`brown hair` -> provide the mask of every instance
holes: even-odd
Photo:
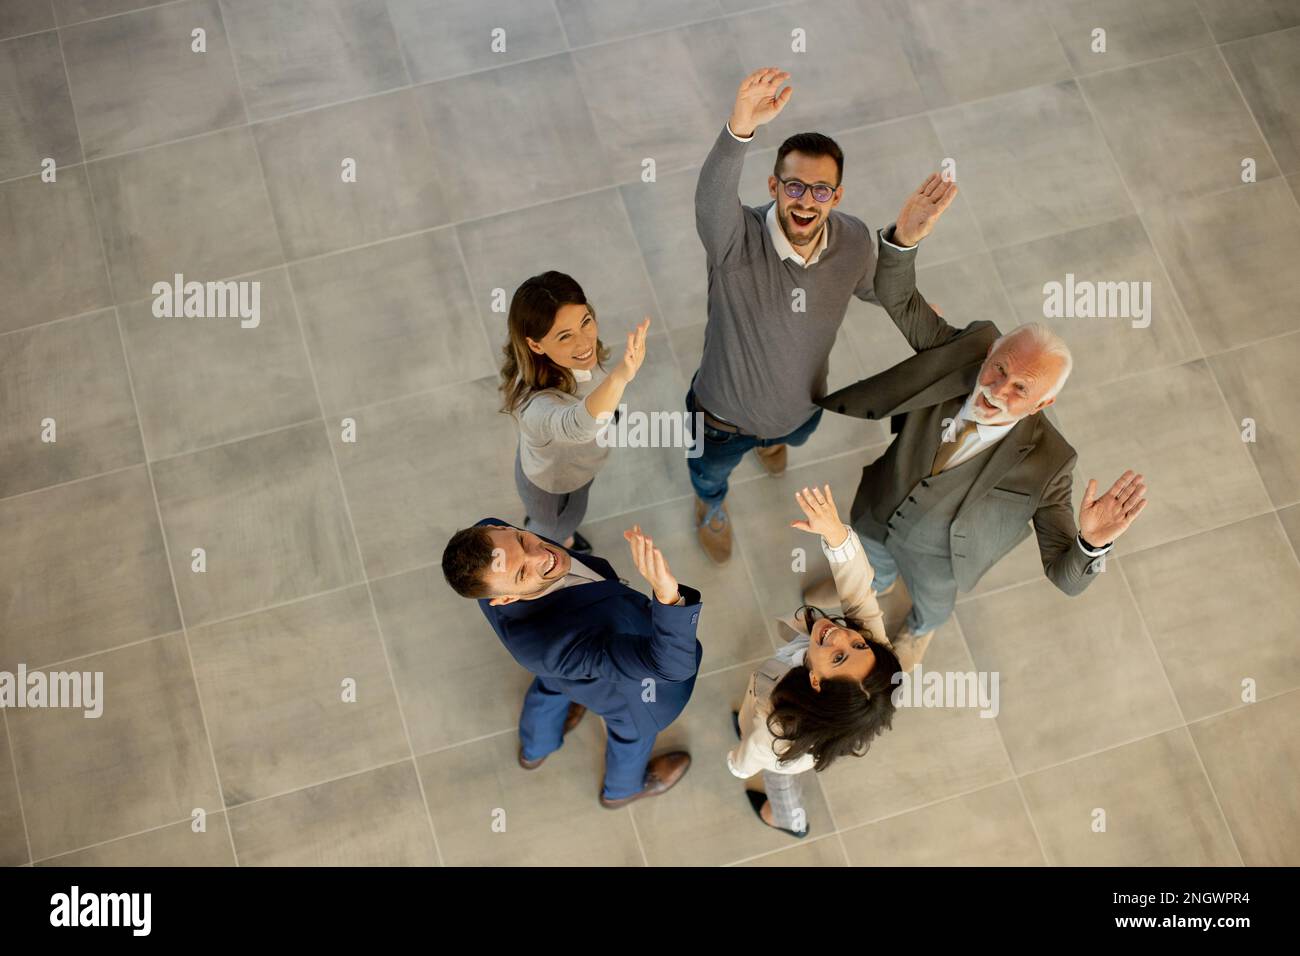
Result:
[[[479,599],[491,596],[491,590],[483,579],[483,574],[490,567],[493,557],[493,545],[486,526],[477,525],[457,531],[446,545],[441,559],[442,571],[447,582],[455,592],[463,597]]]
[[[547,271],[526,280],[515,292],[508,312],[508,339],[504,346],[499,388],[503,396],[502,412],[513,414],[533,392],[553,388],[576,395],[575,379],[571,370],[557,365],[549,357],[536,353],[528,346],[527,338],[538,342],[552,330],[559,309],[566,305],[585,305],[594,317],[596,311],[587,300],[582,288],[572,277],[557,271]],[[598,339],[596,344],[597,362],[602,368],[609,357],[609,349]]]

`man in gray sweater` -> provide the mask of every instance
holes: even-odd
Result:
[[[721,564],[731,556],[731,531],[725,505],[729,474],[751,448],[773,476],[784,472],[787,445],[802,445],[817,427],[822,411],[814,402],[826,394],[829,354],[853,294],[872,303],[875,254],[870,228],[857,218],[833,210],[842,199],[843,154],[831,138],[815,133],[795,134],[781,145],[768,186],[773,201],[755,209],[740,204],[738,190],[745,153],[757,127],[772,121],[788,103],[793,88],[782,86],[791,74],[764,67],[741,82],[729,122],[720,133],[701,170],[695,195],[696,228],[708,256],[708,316],[702,360],[687,396],[687,411],[703,414],[702,452],[689,460],[700,542],[711,559]]]

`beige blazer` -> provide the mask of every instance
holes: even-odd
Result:
[[[782,653],[769,659],[751,677],[739,715],[742,742],[727,755],[728,766],[733,775],[746,779],[761,771],[794,774],[812,770],[815,759],[809,753],[788,764],[780,764],[776,748],[780,743],[768,729],[767,719],[771,713],[770,692],[792,666],[793,650],[788,643]],[[831,550],[822,540],[822,548],[829,562],[844,616],[863,621],[872,638],[892,647],[885,633],[883,613],[871,588],[874,572],[856,533],[848,525],[849,538],[839,549]],[[808,630],[802,621],[793,614],[779,620],[780,632],[798,640],[801,634],[806,639]]]

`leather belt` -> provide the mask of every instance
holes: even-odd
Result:
[[[695,409],[701,413],[704,417],[705,424],[709,427],[722,431],[734,434],[747,435],[740,427],[713,414],[703,407],[696,398],[695,403]]]

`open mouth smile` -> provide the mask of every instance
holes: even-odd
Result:
[[[816,215],[803,216],[797,213],[792,212],[791,215],[796,225],[803,227],[809,226],[816,221]]]

